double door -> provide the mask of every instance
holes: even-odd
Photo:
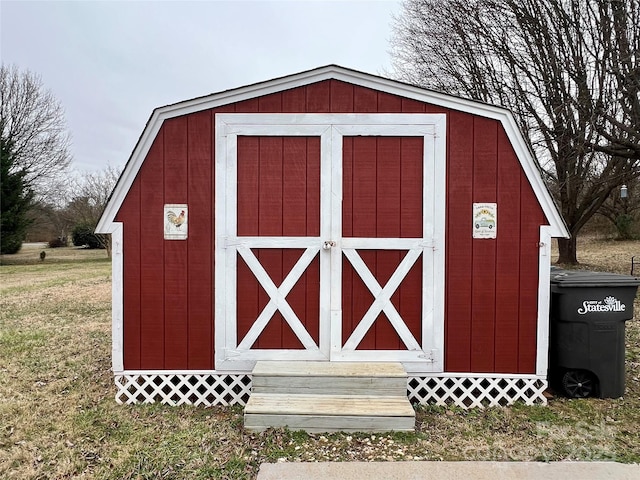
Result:
[[[445,115],[409,114],[218,114],[216,121],[215,318],[216,370],[249,371],[257,360],[400,361],[411,371],[442,371],[444,279],[444,175]]]

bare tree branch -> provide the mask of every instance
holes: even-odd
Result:
[[[640,175],[640,70],[638,65],[640,41],[640,0],[406,0],[402,13],[393,19],[392,59],[396,76],[405,81],[457,95],[503,106],[511,110],[540,165],[544,165],[550,188],[557,200],[573,238],[567,242],[561,242],[561,261],[576,262],[575,235],[604,203],[613,190],[631,175]]]
[[[0,70],[0,129],[2,141],[12,143],[16,167],[27,171],[25,181],[39,194],[44,193],[47,184],[67,169],[71,159],[69,151],[70,141],[62,108],[51,92],[44,89],[40,77],[28,71],[20,72],[16,66],[9,67],[3,64]]]

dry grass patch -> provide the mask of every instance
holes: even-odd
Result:
[[[159,405],[121,406],[114,402],[115,389],[110,368],[110,265],[100,252],[72,249],[58,249],[43,262],[33,259],[38,250],[25,249],[22,264],[18,257],[2,258],[0,270],[0,478],[16,479],[83,478],[113,479],[164,478],[173,479],[254,478],[261,462],[299,461],[506,460],[613,460],[640,463],[640,326],[636,320],[627,323],[627,390],[624,398],[611,400],[550,398],[549,407],[514,407],[464,411],[456,408],[422,407],[417,409],[417,432],[413,434],[344,434],[310,435],[278,429],[252,435],[242,429],[242,408],[171,407]],[[594,269],[626,272],[631,254],[640,254],[640,242],[609,242],[592,240],[582,241],[579,258]],[[640,312],[640,302],[636,299],[636,312]]]
[[[640,260],[640,241],[636,240],[620,241],[609,240],[594,236],[578,237],[578,252],[577,256],[580,263],[581,264],[577,267],[581,269],[603,271],[625,274],[629,275],[631,266],[631,257],[635,255],[636,261]],[[555,259],[557,259],[557,249],[554,247]],[[640,271],[636,270],[635,275],[639,275]]]

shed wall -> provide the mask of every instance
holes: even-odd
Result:
[[[311,113],[447,113],[447,175],[445,341],[445,372],[535,373],[539,226],[548,223],[500,123],[496,121],[439,107],[334,80],[329,80],[169,120],[164,122],[116,218],[124,227],[124,366],[126,370],[147,369],[213,369],[214,322],[213,315],[213,260],[214,116],[216,112]],[[162,217],[157,214],[166,203],[187,203],[189,207],[189,238],[185,241],[164,241]],[[498,206],[498,234],[496,240],[472,239],[472,202],[496,202]]]

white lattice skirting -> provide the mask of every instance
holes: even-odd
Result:
[[[182,373],[180,374],[135,374],[115,375],[115,383],[117,388],[116,402],[121,404],[152,403],[158,402],[174,406],[183,404],[208,406],[215,405],[245,405],[250,395],[251,387],[251,376],[246,374],[194,374]]]
[[[115,374],[115,384],[117,388],[116,402],[122,404],[154,403],[158,402],[174,406],[183,404],[208,406],[215,405],[245,405],[251,393],[251,374],[170,373],[156,373],[152,374]],[[430,377],[410,376],[408,380],[407,391],[409,400],[414,403],[444,405],[452,404],[462,408],[469,408],[493,406],[505,406],[520,401],[530,405],[547,403],[544,393],[548,384],[546,380],[534,377],[461,377]]]
[[[502,406],[510,405],[517,401],[521,401],[528,405],[540,404],[545,406],[547,402],[544,392],[547,388],[548,382],[543,379],[533,377],[499,377],[470,377],[408,377],[408,396],[410,401],[414,403],[444,405],[453,404],[462,408]]]

